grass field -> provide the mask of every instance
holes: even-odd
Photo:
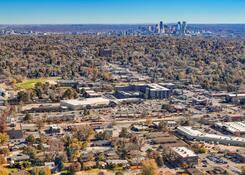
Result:
[[[36,83],[45,83],[45,82],[58,80],[60,78],[54,77],[55,78],[47,77],[49,78],[44,78],[32,79],[24,80],[23,82],[16,84],[16,87],[19,89],[30,89],[34,87]]]
[[[18,169],[16,168],[6,168],[9,172],[13,173],[18,172]]]
[[[116,85],[114,86],[128,86],[130,84],[126,82],[119,82],[114,84]]]

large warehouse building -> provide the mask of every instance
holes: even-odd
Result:
[[[240,135],[245,134],[245,123],[241,122],[218,122],[214,124],[215,128],[216,128],[220,130],[225,131],[232,134],[236,135]]]
[[[227,136],[212,134],[203,133],[197,130],[192,129],[192,127],[186,126],[181,126],[177,128],[177,132],[182,135],[191,140],[204,141],[210,143],[215,143],[227,145],[241,146],[245,147],[245,139],[241,137],[237,137]]]
[[[81,100],[65,100],[61,101],[61,106],[64,106],[68,108],[73,110],[77,110],[86,108],[90,108],[104,106],[109,106],[110,102],[111,101],[107,99],[102,97],[97,97],[99,98],[88,98]]]

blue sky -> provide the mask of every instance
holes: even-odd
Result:
[[[122,24],[135,23],[155,23],[161,20],[167,23],[185,20],[190,23],[245,23],[245,0],[0,0],[0,24],[72,24],[93,23],[100,24],[102,23],[107,24],[118,23]]]

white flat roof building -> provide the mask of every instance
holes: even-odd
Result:
[[[150,87],[152,91],[156,90],[154,91],[164,90],[169,91],[169,89],[162,86],[158,84],[154,83],[150,84],[147,86]]]
[[[214,143],[223,144],[228,145],[241,146],[245,147],[245,138],[239,137],[227,136],[212,134],[203,133],[197,130],[192,129],[192,127],[186,126],[181,126],[177,128],[177,132],[186,137],[189,139],[193,140],[209,142]]]
[[[172,150],[182,158],[195,157],[197,157],[197,154],[196,154],[191,150],[186,147],[173,147]]]
[[[176,163],[181,163],[179,164],[186,163],[189,165],[194,165],[198,164],[198,155],[193,152],[193,151],[186,147],[175,147],[171,148],[172,152],[177,156]]]
[[[245,98],[245,93],[243,94],[228,94],[229,97],[236,97],[241,98]]]
[[[233,134],[237,133],[244,134],[245,132],[245,123],[241,122],[218,122],[214,124],[216,125],[214,126],[216,126],[220,128],[224,129],[229,132]]]
[[[240,102],[244,100],[245,100],[245,93],[241,94],[228,94],[226,97],[226,101],[228,102],[232,102],[232,103],[236,102]]]
[[[93,107],[99,106],[101,105],[106,106],[110,104],[110,100],[107,99],[102,97],[97,97],[99,98],[87,98],[83,100],[65,100],[61,101],[61,106],[65,106],[71,109],[80,109],[88,107],[88,106]]]

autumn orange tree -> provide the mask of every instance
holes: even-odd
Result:
[[[9,171],[5,168],[1,166],[0,167],[0,174],[3,175],[9,175]]]
[[[157,165],[155,161],[156,160],[151,159],[150,160],[146,160],[142,161],[142,174],[145,175],[157,175]]]

